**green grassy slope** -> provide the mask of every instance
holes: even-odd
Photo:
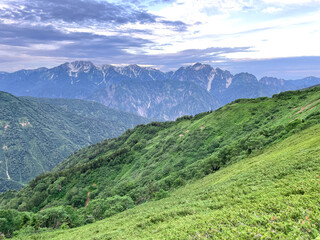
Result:
[[[69,104],[76,108],[82,109],[82,113],[78,115],[76,111],[69,111],[60,107],[41,102],[41,98],[36,101],[29,98],[19,98],[4,92],[0,92],[0,192],[10,189],[18,188],[22,184],[26,183],[38,175],[50,170],[76,150],[100,141],[106,138],[114,137],[118,136],[127,129],[140,123],[146,123],[145,119],[128,114],[104,110],[105,107],[101,105],[90,108],[90,103],[83,101],[64,100],[64,104]],[[128,118],[128,124],[124,123]],[[105,120],[102,118],[105,114]],[[84,116],[86,112],[88,116]],[[97,117],[93,114],[96,113]]]
[[[320,220],[319,200],[320,182],[319,176],[320,168],[320,124],[296,134],[264,151],[260,155],[244,159],[217,172],[184,187],[172,193],[170,197],[156,201],[146,203],[96,223],[75,229],[35,235],[28,238],[24,236],[18,239],[105,239],[225,239],[294,239],[298,238],[307,239],[313,239],[320,236]]]
[[[280,143],[284,140],[320,123],[320,88],[314,88],[308,90],[282,93],[271,98],[246,99],[238,100],[213,112],[200,114],[193,117],[186,116],[174,122],[152,123],[145,125],[139,125],[135,129],[127,131],[118,138],[107,140],[79,151],[63,162],[51,173],[44,174],[31,181],[29,185],[17,192],[8,192],[0,195],[0,217],[10,214],[1,209],[16,209],[20,211],[29,211],[29,213],[12,212],[16,217],[17,225],[4,228],[9,236],[12,232],[28,226],[37,231],[43,228],[75,227],[109,217],[124,210],[146,202],[164,198],[177,189],[189,184],[210,174],[216,174],[250,157],[257,157],[268,148]]]
[[[88,191],[92,192],[92,198],[104,198],[119,195],[128,195],[136,202],[142,202],[151,197],[151,191],[167,190],[181,186],[191,179],[198,178],[215,171],[226,164],[237,161],[242,158],[289,134],[292,129],[304,128],[318,121],[320,92],[318,88],[305,91],[282,94],[270,99],[266,98],[249,100],[240,100],[226,106],[212,113],[201,114],[194,117],[185,117],[175,122],[157,123],[152,123],[146,126],[139,126],[116,139],[111,139],[85,149],[80,150],[56,168],[62,171],[42,176],[31,182],[31,184],[23,190],[19,201],[1,201],[2,206],[17,208],[25,201],[29,206],[23,210],[31,210],[35,207],[39,209],[47,206],[57,206],[63,204],[71,204],[76,207],[83,207],[86,199]],[[60,192],[54,195],[50,192],[42,193],[42,198],[34,205],[30,200],[36,191],[35,186],[45,184],[48,189],[50,184],[61,182],[62,188]],[[74,192],[74,196],[70,196],[69,192]],[[95,183],[96,187],[91,186]]]

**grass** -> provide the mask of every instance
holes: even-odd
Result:
[[[77,239],[81,240],[116,239],[298,239],[320,239],[320,200],[319,196],[320,188],[320,126],[319,124],[292,136],[264,150],[258,155],[244,159],[183,187],[171,193],[170,197],[145,203],[101,221],[74,229],[66,230],[61,230],[32,235],[21,235],[14,239]]]

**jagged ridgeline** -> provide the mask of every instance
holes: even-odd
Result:
[[[320,83],[320,78],[310,77],[298,80],[284,80],[271,77],[264,77],[259,80],[253,75],[249,73],[241,73],[233,75],[228,71],[213,67],[207,64],[196,63],[190,66],[184,66],[173,72],[165,73],[153,68],[134,65],[120,67],[109,65],[97,66],[87,61],[75,61],[77,62],[66,63],[53,68],[41,68],[33,70],[23,70],[12,73],[0,73],[0,90],[6,91],[19,96],[26,96],[56,98],[72,98],[92,100],[99,102],[111,108],[140,115],[148,118],[169,120],[173,120],[184,115],[194,115],[199,113],[216,109],[239,98],[254,98],[273,95],[285,91],[306,88]]]
[[[79,100],[63,99],[44,99],[16,97],[8,93],[0,92],[0,191],[2,192],[8,189],[14,189],[18,188],[40,174],[50,170],[76,150],[95,143],[110,137],[117,137],[127,129],[148,121],[142,117],[110,109],[101,104]]]
[[[44,174],[31,181],[29,185],[17,192],[10,191],[1,195],[1,208],[14,210],[2,210],[2,216],[12,216],[19,224],[6,228],[8,235],[14,230],[19,230],[22,226],[21,235],[36,231],[40,228],[59,228],[74,227],[106,218],[139,204],[168,197],[168,201],[183,200],[173,191],[194,182],[199,190],[195,190],[203,199],[198,198],[190,192],[190,203],[180,202],[187,208],[166,212],[165,206],[150,203],[146,203],[128,212],[134,214],[136,223],[131,223],[130,216],[120,215],[129,223],[132,233],[120,229],[122,225],[114,226],[112,220],[120,221],[117,216],[112,217],[105,229],[110,228],[99,237],[112,235],[112,226],[125,238],[133,238],[132,234],[138,234],[136,238],[144,238],[139,234],[142,230],[146,235],[150,226],[163,223],[168,219],[177,219],[185,217],[196,217],[198,205],[214,194],[215,188],[210,186],[210,182],[204,183],[209,189],[200,190],[202,185],[198,181],[207,175],[217,176],[211,184],[234,184],[233,189],[226,188],[217,195],[213,195],[216,199],[206,211],[207,213],[222,208],[224,201],[231,201],[234,206],[236,198],[240,203],[247,198],[242,194],[243,200],[230,195],[234,191],[245,191],[261,183],[252,174],[247,176],[251,168],[250,159],[256,159],[266,151],[271,151],[267,165],[277,164],[277,159],[295,155],[293,151],[303,152],[305,159],[312,160],[312,151],[308,152],[307,140],[296,147],[287,148],[286,152],[271,152],[282,149],[281,144],[289,137],[299,136],[300,132],[315,126],[317,130],[309,130],[317,136],[320,120],[320,88],[313,88],[308,90],[282,93],[269,98],[245,99],[237,100],[213,112],[208,112],[193,116],[186,116],[173,122],[153,123],[138,126],[126,132],[118,138],[107,140],[79,151],[57,166],[53,172]],[[248,203],[262,194],[269,194],[274,187],[274,178],[264,180],[270,189],[251,196]],[[179,229],[182,233],[171,231],[174,239],[188,231],[181,231],[182,223],[176,225],[162,226],[162,234],[166,227]],[[191,229],[192,234],[203,232],[200,224]],[[287,169],[281,165],[277,170],[280,176]],[[235,216],[241,223],[241,209],[239,209],[239,215]],[[228,169],[239,177],[229,176]],[[87,239],[92,238],[95,234],[100,235],[98,230]],[[291,162],[291,157],[283,160]],[[246,187],[246,182],[253,184]],[[235,228],[243,226],[234,224]],[[171,194],[176,197],[170,199]],[[282,234],[286,230],[280,229]],[[152,208],[156,211],[154,216]],[[24,212],[19,214],[16,210]],[[246,163],[241,167],[241,162]]]

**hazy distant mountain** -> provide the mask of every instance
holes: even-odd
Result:
[[[110,109],[98,103],[93,103],[81,100],[63,99],[41,99],[16,97],[10,94],[0,91],[0,192],[10,189],[17,188],[42,173],[50,170],[76,150],[103,140],[106,138],[117,137],[127,129],[139,124],[148,122],[148,120],[139,116]]]
[[[202,112],[211,110],[216,108],[220,105],[218,100],[204,89],[191,82],[183,82],[170,80],[154,81],[145,81],[141,82],[128,80],[117,84],[109,84],[104,88],[97,91],[91,96],[89,98],[99,102],[111,108],[116,108],[121,110],[138,114],[145,117],[168,120],[177,118],[184,115],[193,115]]]
[[[214,69],[214,68],[207,64],[196,63],[195,65],[179,68],[171,77],[171,79],[182,81],[187,81],[192,82],[200,86],[205,89],[209,92],[214,94],[221,93],[231,85],[232,81],[232,74],[228,71],[224,71],[218,68]]]
[[[206,64],[197,63],[191,66],[180,67],[176,72],[165,73],[152,68],[133,65],[118,67],[110,65],[96,66],[90,62],[78,61],[70,63],[66,63],[50,69],[46,68],[41,68],[33,70],[22,70],[17,72],[0,74],[0,90],[8,91],[16,95],[55,98],[73,98],[94,100],[113,108],[122,110],[151,118],[174,119],[185,114],[189,115],[212,109],[215,109],[238,98],[249,98],[265,96],[270,96],[281,91],[292,90],[309,87],[320,83],[320,78],[310,77],[299,80],[285,80],[268,77],[264,77],[259,82],[253,74],[245,73],[237,74],[233,76],[230,72],[219,69]]]

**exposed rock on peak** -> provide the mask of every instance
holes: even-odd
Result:
[[[113,108],[131,112],[151,118],[174,119],[183,115],[195,114],[199,112],[217,108],[238,98],[249,98],[265,96],[271,96],[282,91],[306,88],[320,83],[320,78],[310,77],[299,80],[291,81],[274,78],[265,77],[258,81],[256,77],[249,73],[240,73],[233,76],[229,71],[218,68],[214,68],[208,64],[196,63],[192,65],[182,67],[175,71],[166,73],[150,67],[143,67],[135,64],[122,67],[110,65],[103,65],[99,67],[88,61],[77,61],[68,63],[49,69],[43,68],[32,70],[24,70],[13,73],[0,74],[0,90],[8,91],[16,95],[58,98],[74,98],[94,100]]]

